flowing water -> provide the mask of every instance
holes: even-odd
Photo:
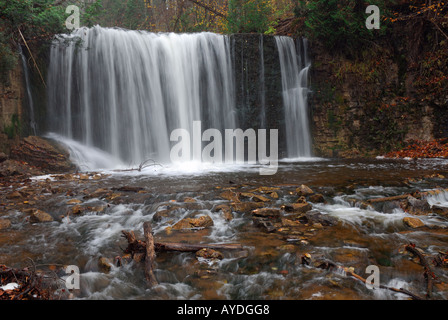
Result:
[[[409,229],[403,222],[403,218],[411,215],[398,208],[388,211],[360,206],[363,200],[417,191],[442,190],[428,195],[428,203],[448,206],[448,192],[441,189],[448,187],[445,178],[430,178],[435,173],[448,175],[448,160],[383,160],[357,161],[312,158],[308,159],[281,161],[277,175],[260,177],[257,166],[216,166],[194,163],[183,166],[152,166],[139,171],[102,171],[110,175],[97,180],[92,178],[86,180],[68,179],[56,175],[33,178],[31,182],[24,182],[22,191],[49,188],[60,191],[45,197],[38,206],[53,215],[56,221],[49,223],[30,223],[26,221],[27,214],[20,210],[9,210],[8,217],[13,222],[8,237],[2,237],[2,262],[11,265],[23,265],[29,256],[36,264],[77,265],[81,271],[81,289],[76,296],[82,299],[407,299],[405,295],[385,290],[369,290],[361,283],[340,273],[302,265],[301,256],[308,252],[314,259],[327,259],[346,267],[354,267],[356,272],[364,277],[367,265],[377,265],[381,272],[381,284],[406,289],[421,296],[425,293],[422,267],[400,251],[402,246],[411,242],[431,254],[446,250],[448,220],[435,214],[417,216],[427,225],[419,229]],[[313,208],[325,216],[337,219],[338,224],[333,226],[310,225],[301,227],[294,232],[281,229],[270,233],[255,224],[250,212],[233,211],[233,220],[226,220],[216,206],[229,203],[219,195],[227,189],[244,192],[253,192],[260,187],[275,187],[278,195],[267,206],[277,207],[297,200],[295,188],[303,183],[324,195],[326,203],[311,203]],[[162,252],[157,254],[155,272],[159,285],[150,289],[146,288],[143,266],[133,262],[120,267],[113,267],[108,274],[98,270],[98,258],[106,257],[113,261],[114,257],[122,255],[127,243],[121,236],[121,230],[134,230],[138,238],[143,239],[143,224],[146,220],[151,222],[156,242],[219,243],[241,243],[245,251],[223,251],[224,259],[217,261],[197,259],[194,253]],[[194,215],[209,215],[215,223],[211,227],[178,231],[169,229],[179,220]],[[112,189],[121,186],[141,187],[145,192],[117,192],[116,198],[106,198],[94,194],[97,189]],[[93,208],[100,206],[107,208],[101,212],[91,209],[81,215],[66,215],[71,206],[66,201],[79,199],[82,206]],[[167,217],[156,219],[155,214],[168,208],[174,208]],[[435,298],[446,299],[447,291],[435,292]],[[446,280],[447,273],[442,271],[439,275]],[[184,202],[185,198],[194,198],[194,202]]]
[[[81,289],[75,293],[79,299],[406,299],[405,295],[384,290],[372,290],[341,272],[333,272],[301,264],[301,257],[309,253],[313,259],[327,259],[346,267],[354,267],[357,273],[364,276],[367,265],[379,265],[382,284],[408,290],[424,297],[423,269],[401,252],[399,248],[411,241],[431,255],[446,250],[448,220],[436,214],[419,215],[425,226],[417,229],[407,227],[402,218],[412,216],[399,207],[383,209],[364,205],[366,200],[409,193],[430,191],[426,197],[430,205],[448,206],[447,182],[448,161],[440,159],[426,160],[338,160],[312,157],[306,103],[309,62],[306,52],[306,41],[296,43],[289,37],[276,37],[282,75],[283,100],[288,152],[287,159],[281,160],[276,175],[260,176],[258,164],[220,164],[195,161],[173,164],[169,163],[170,133],[177,128],[191,129],[194,120],[202,121],[209,127],[220,130],[239,127],[234,110],[235,89],[228,37],[214,34],[160,34],[95,27],[91,29],[81,28],[69,36],[61,36],[51,50],[48,85],[50,137],[66,145],[73,160],[83,172],[79,175],[52,175],[32,178],[16,185],[17,190],[28,196],[27,200],[10,200],[11,186],[2,185],[2,207],[12,225],[7,232],[0,233],[1,262],[7,265],[21,267],[30,257],[38,266],[77,265],[81,272]],[[143,239],[143,224],[146,220],[151,222],[156,242],[219,243],[240,243],[245,249],[240,251],[223,251],[223,259],[216,261],[197,258],[194,253],[158,252],[155,263],[155,275],[159,284],[151,289],[146,288],[143,266],[135,262],[113,267],[107,274],[99,269],[98,262],[102,256],[111,260],[122,255],[127,243],[121,235],[121,230],[134,230],[138,238]],[[225,216],[216,206],[232,204],[221,195],[225,191],[252,193],[269,197],[264,206],[277,208],[299,200],[296,188],[303,183],[324,196],[325,202],[308,200],[314,212],[334,224],[288,222],[289,214],[282,212],[282,224],[273,231],[259,226],[249,210],[232,208],[232,219]],[[205,216],[212,218],[213,226],[174,231],[172,226],[184,218]],[[31,205],[51,214],[55,221],[44,223],[29,223],[29,209]],[[436,298],[447,299],[447,290],[434,292]],[[138,168],[148,158],[156,160]],[[440,276],[445,279],[447,274],[442,269]],[[130,191],[119,187],[139,188]]]

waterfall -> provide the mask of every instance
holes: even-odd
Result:
[[[203,121],[203,126],[220,130],[236,127],[233,80],[228,37],[211,33],[189,34],[156,34],[147,32],[96,27],[78,29],[70,35],[60,35],[51,48],[48,83],[49,130],[63,136],[100,149],[128,163],[138,164],[147,159],[151,159],[161,162],[168,162],[171,148],[170,135],[174,129],[182,128],[192,132],[193,121]]]
[[[288,158],[307,157],[312,156],[311,147],[311,139],[309,125],[308,115],[307,96],[309,91],[308,86],[308,72],[311,64],[307,55],[307,44],[305,38],[303,42],[298,42],[298,48],[292,38],[284,36],[275,36],[279,54],[282,78],[283,100],[285,119],[287,150]]]
[[[226,129],[246,128],[244,114],[239,119],[236,110],[238,90],[243,90],[243,97],[249,96],[245,84],[250,81],[249,67],[250,59],[246,59],[239,70],[235,71],[233,47],[231,37],[207,32],[194,34],[154,33],[96,26],[92,28],[80,28],[67,35],[58,35],[51,46],[47,84],[47,121],[46,126],[53,137],[62,137],[65,142],[75,141],[74,148],[79,158],[83,150],[100,150],[114,158],[111,163],[124,163],[135,166],[149,159],[162,163],[170,163],[170,152],[175,142],[169,140],[174,129],[184,129],[194,133],[193,122],[201,121],[203,129],[212,128],[222,132]],[[298,61],[301,54],[297,52],[292,39],[287,37],[277,37],[271,41],[273,46],[277,45],[280,58],[289,156],[311,156],[306,109],[306,87],[308,60]],[[266,127],[266,96],[264,42],[262,34],[258,44],[260,67],[259,80],[262,88],[251,89],[260,97],[260,106],[251,105],[248,99],[243,107],[259,113],[260,128]],[[87,158],[86,163],[97,163],[105,154],[101,154],[92,161]],[[241,83],[237,83],[235,75],[238,71],[242,73]],[[78,142],[88,148],[79,148]]]
[[[25,56],[23,53],[22,48],[23,47],[19,46],[19,54],[21,58],[24,75],[25,80],[25,84],[27,96],[28,105],[29,117],[29,122],[32,134],[35,135],[37,134],[37,131],[35,118],[34,103],[31,90],[31,86],[28,67]]]

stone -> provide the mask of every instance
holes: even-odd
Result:
[[[222,253],[216,250],[208,248],[204,248],[199,250],[196,252],[196,257],[198,258],[200,257],[206,259],[210,259],[214,260],[216,259],[220,260],[224,257]]]
[[[428,214],[431,210],[431,208],[427,200],[422,199],[418,199],[412,196],[408,196],[407,198],[407,202],[406,211],[414,215],[421,215]]]
[[[309,199],[310,202],[317,203],[325,203],[325,199],[323,195],[321,194],[312,194],[314,195],[310,195],[308,199]]]
[[[307,186],[302,184],[301,186],[296,189],[297,194],[300,196],[308,196],[314,193],[314,191],[310,188]]]
[[[435,205],[434,204],[431,208],[432,212],[433,212],[441,216],[446,217],[448,216],[448,207],[441,206]]]
[[[41,170],[45,173],[64,173],[76,171],[76,166],[71,162],[69,152],[55,141],[35,136],[30,136],[20,140],[19,142],[11,148],[10,158],[15,160],[27,162],[31,166],[35,167]]]
[[[244,213],[248,213],[255,209],[260,208],[261,208],[265,205],[264,204],[263,202],[234,202],[236,203],[231,203],[231,207],[232,211]]]
[[[38,169],[25,164],[19,161],[15,160],[8,159],[0,163],[0,177],[21,176],[31,176],[42,175],[43,172]]]
[[[411,228],[419,228],[425,226],[425,225],[420,219],[412,217],[406,217],[402,219],[405,224],[406,225]]]
[[[295,203],[284,205],[281,207],[285,212],[296,213],[304,213],[312,209],[312,205],[307,202],[303,202],[305,203]]]
[[[230,206],[223,204],[224,205],[219,205],[215,207],[215,211],[217,212],[221,211],[223,215],[225,220],[230,221],[233,219],[233,215]]]
[[[335,218],[329,215],[320,213],[320,212],[316,210],[313,210],[306,212],[305,216],[308,220],[310,222],[315,223],[319,223],[323,226],[332,226],[337,224],[338,220]]]
[[[240,195],[241,197],[250,198],[252,200],[259,202],[267,202],[272,200],[268,198],[263,196],[252,193],[241,193]]]
[[[0,219],[0,230],[3,230],[9,228],[11,225],[11,221],[8,219]]]
[[[211,217],[207,215],[206,215],[195,218],[186,218],[181,220],[171,227],[174,230],[187,229],[204,228],[209,227],[214,225],[213,221]]]
[[[41,210],[37,209],[33,209],[33,210],[30,216],[30,222],[34,223],[45,222],[50,222],[54,221],[53,217],[49,214]]]
[[[260,208],[252,211],[252,215],[259,217],[272,217],[276,218],[280,217],[281,213],[281,210],[277,208]]]
[[[239,193],[231,190],[225,190],[227,191],[223,191],[220,195],[221,198],[231,201],[236,202],[240,202],[239,195]]]
[[[99,271],[100,271],[104,273],[108,273],[111,271],[112,265],[111,261],[108,259],[104,257],[100,257],[98,261],[98,267]]]

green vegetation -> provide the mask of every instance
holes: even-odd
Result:
[[[386,29],[386,23],[381,21],[380,30],[370,30],[366,28],[366,20],[369,15],[365,12],[368,5],[375,5],[379,7],[383,21],[389,14],[384,0],[372,0],[367,2],[355,0],[311,0],[309,1],[299,1],[294,11],[297,18],[304,18],[305,31],[305,35],[310,38],[322,41],[328,49],[355,55],[360,51],[362,47],[370,46],[369,42],[377,37],[384,34]]]
[[[269,30],[270,26],[270,18],[273,14],[275,10],[271,1],[263,0],[229,0],[228,15],[228,31],[232,33],[242,32],[243,33],[248,33],[252,32],[263,33]]]

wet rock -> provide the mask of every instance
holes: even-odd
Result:
[[[99,188],[92,192],[88,192],[84,197],[85,199],[96,198],[101,198],[105,197],[110,194],[111,194],[111,191],[107,189],[101,188]]]
[[[301,186],[296,189],[297,194],[300,196],[305,196],[305,197],[313,194],[315,192],[312,189],[307,186],[302,184]]]
[[[30,222],[34,223],[45,222],[50,222],[54,221],[53,217],[49,214],[41,210],[37,209],[33,209],[30,216]]]
[[[321,194],[312,194],[314,195],[310,195],[308,199],[310,202],[317,203],[325,203],[325,199],[323,195]]]
[[[267,218],[268,217],[272,218],[276,218],[280,217],[281,213],[281,210],[277,208],[260,208],[252,211],[252,215],[259,217]]]
[[[39,169],[46,173],[63,173],[75,171],[76,167],[70,160],[68,151],[62,146],[51,140],[35,136],[30,136],[25,138],[24,138],[16,145],[11,148],[11,153],[10,158],[13,159],[26,162],[30,165]]]
[[[312,205],[307,202],[303,202],[305,203],[295,203],[284,205],[281,207],[285,212],[294,213],[304,213],[312,209]]]
[[[277,228],[274,225],[268,218],[255,216],[251,219],[253,219],[254,225],[263,229],[267,232],[272,232],[276,231]]]
[[[3,230],[9,228],[11,225],[11,221],[8,219],[0,219],[0,230]]]
[[[239,202],[241,203],[236,202],[235,203],[231,203],[231,207],[232,211],[243,213],[249,213],[253,210],[258,208],[262,208],[264,205],[264,203],[262,202]]]
[[[306,212],[305,216],[308,220],[309,221],[315,223],[319,223],[323,226],[330,226],[337,225],[338,221],[337,219],[331,216],[324,214],[323,214],[316,210],[313,210]]]
[[[250,198],[252,200],[259,202],[268,202],[272,200],[268,198],[263,196],[252,193],[244,193],[244,192],[240,194],[240,196],[246,198]]]
[[[188,229],[206,228],[207,227],[213,226],[213,221],[211,217],[207,215],[206,215],[195,218],[186,218],[181,220],[174,225],[172,227],[173,230]]]
[[[448,207],[439,206],[437,205],[433,205],[431,208],[432,212],[433,212],[439,215],[444,217],[448,217]]]
[[[233,215],[230,206],[226,205],[219,205],[215,207],[215,211],[217,212],[221,211],[223,215],[225,220],[230,221],[233,219]]]
[[[220,260],[224,257],[222,253],[216,250],[208,248],[204,248],[199,250],[196,252],[196,257],[199,258],[209,259],[213,260],[217,259]]]
[[[187,203],[195,203],[197,202],[196,199],[189,197],[185,197],[183,201]]]
[[[153,216],[153,221],[155,222],[159,222],[170,217],[170,214],[175,208],[171,209],[164,209],[156,212]]]
[[[231,190],[225,190],[227,191],[223,191],[220,195],[220,197],[226,200],[232,201],[235,202],[240,202],[239,195],[239,193]]]
[[[22,162],[14,160],[9,159],[0,163],[0,177],[23,176],[29,177],[30,176],[41,175],[43,172],[39,170],[38,169],[22,163]]]
[[[412,228],[419,228],[425,226],[425,225],[420,219],[412,217],[407,217],[403,218],[403,223],[409,227]]]
[[[411,214],[418,215],[428,214],[431,210],[430,206],[427,200],[414,198],[413,196],[408,196],[406,205],[404,209]]]
[[[109,273],[111,270],[112,266],[112,262],[108,259],[104,257],[100,257],[98,261],[98,267],[99,271],[105,273]]]

